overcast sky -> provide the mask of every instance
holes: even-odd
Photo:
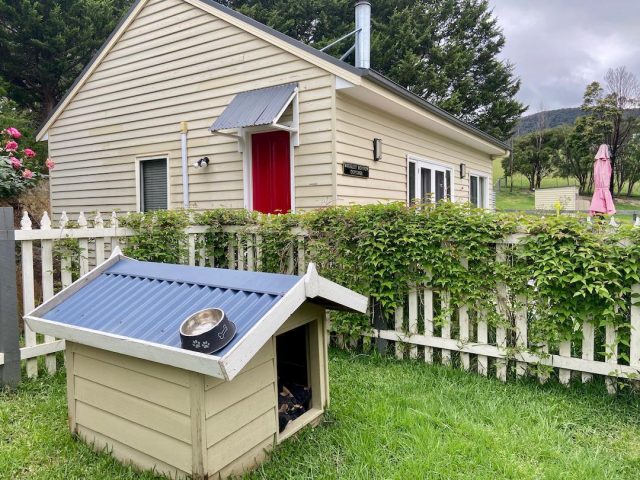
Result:
[[[580,105],[585,86],[593,80],[601,81],[608,68],[624,65],[640,78],[640,0],[489,0],[506,37],[506,45],[502,56],[515,64],[515,71],[522,81],[519,99],[530,107],[526,114],[539,111],[542,101],[545,110]]]

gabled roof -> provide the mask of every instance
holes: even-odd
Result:
[[[231,380],[304,302],[309,301],[331,307],[365,313],[367,306],[367,298],[318,276],[314,266],[302,278],[297,276],[140,262],[127,258],[117,251],[111,258],[26,316],[25,320],[32,330],[82,344]],[[188,316],[207,308],[222,308],[237,328],[236,337],[223,349],[212,356],[181,349],[179,326]]]
[[[294,48],[300,55],[337,75],[344,75],[347,81],[354,78],[362,80],[366,79],[422,108],[427,112],[485,141],[503,151],[508,151],[509,147],[503,142],[467,123],[462,121],[371,69],[359,69],[326,53],[286,35],[253,19],[211,0],[183,0],[191,4],[236,20],[261,32],[268,38],[282,42]],[[38,140],[43,139],[51,125],[85,82],[116,41],[148,0],[136,0],[112,33],[82,72],[68,91],[42,125],[37,136]]]

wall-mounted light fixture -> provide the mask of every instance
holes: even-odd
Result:
[[[204,157],[200,159],[193,164],[193,167],[197,169],[206,167],[209,165],[210,161],[209,157]]]
[[[373,147],[374,161],[380,161],[382,158],[382,139],[378,138],[374,138],[373,143]]]
[[[460,165],[460,178],[462,179],[466,178],[466,164],[462,163]]]

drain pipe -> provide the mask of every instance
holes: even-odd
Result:
[[[189,209],[189,187],[188,164],[188,122],[181,122],[180,126],[181,134],[181,146],[182,168],[183,199],[183,206],[185,209]]]

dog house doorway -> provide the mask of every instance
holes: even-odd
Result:
[[[276,363],[278,386],[278,406],[279,442],[291,435],[320,416],[323,410],[322,399],[323,395],[321,382],[324,374],[320,354],[324,336],[318,335],[319,327],[318,320],[286,330],[278,334],[275,339],[276,347]]]

